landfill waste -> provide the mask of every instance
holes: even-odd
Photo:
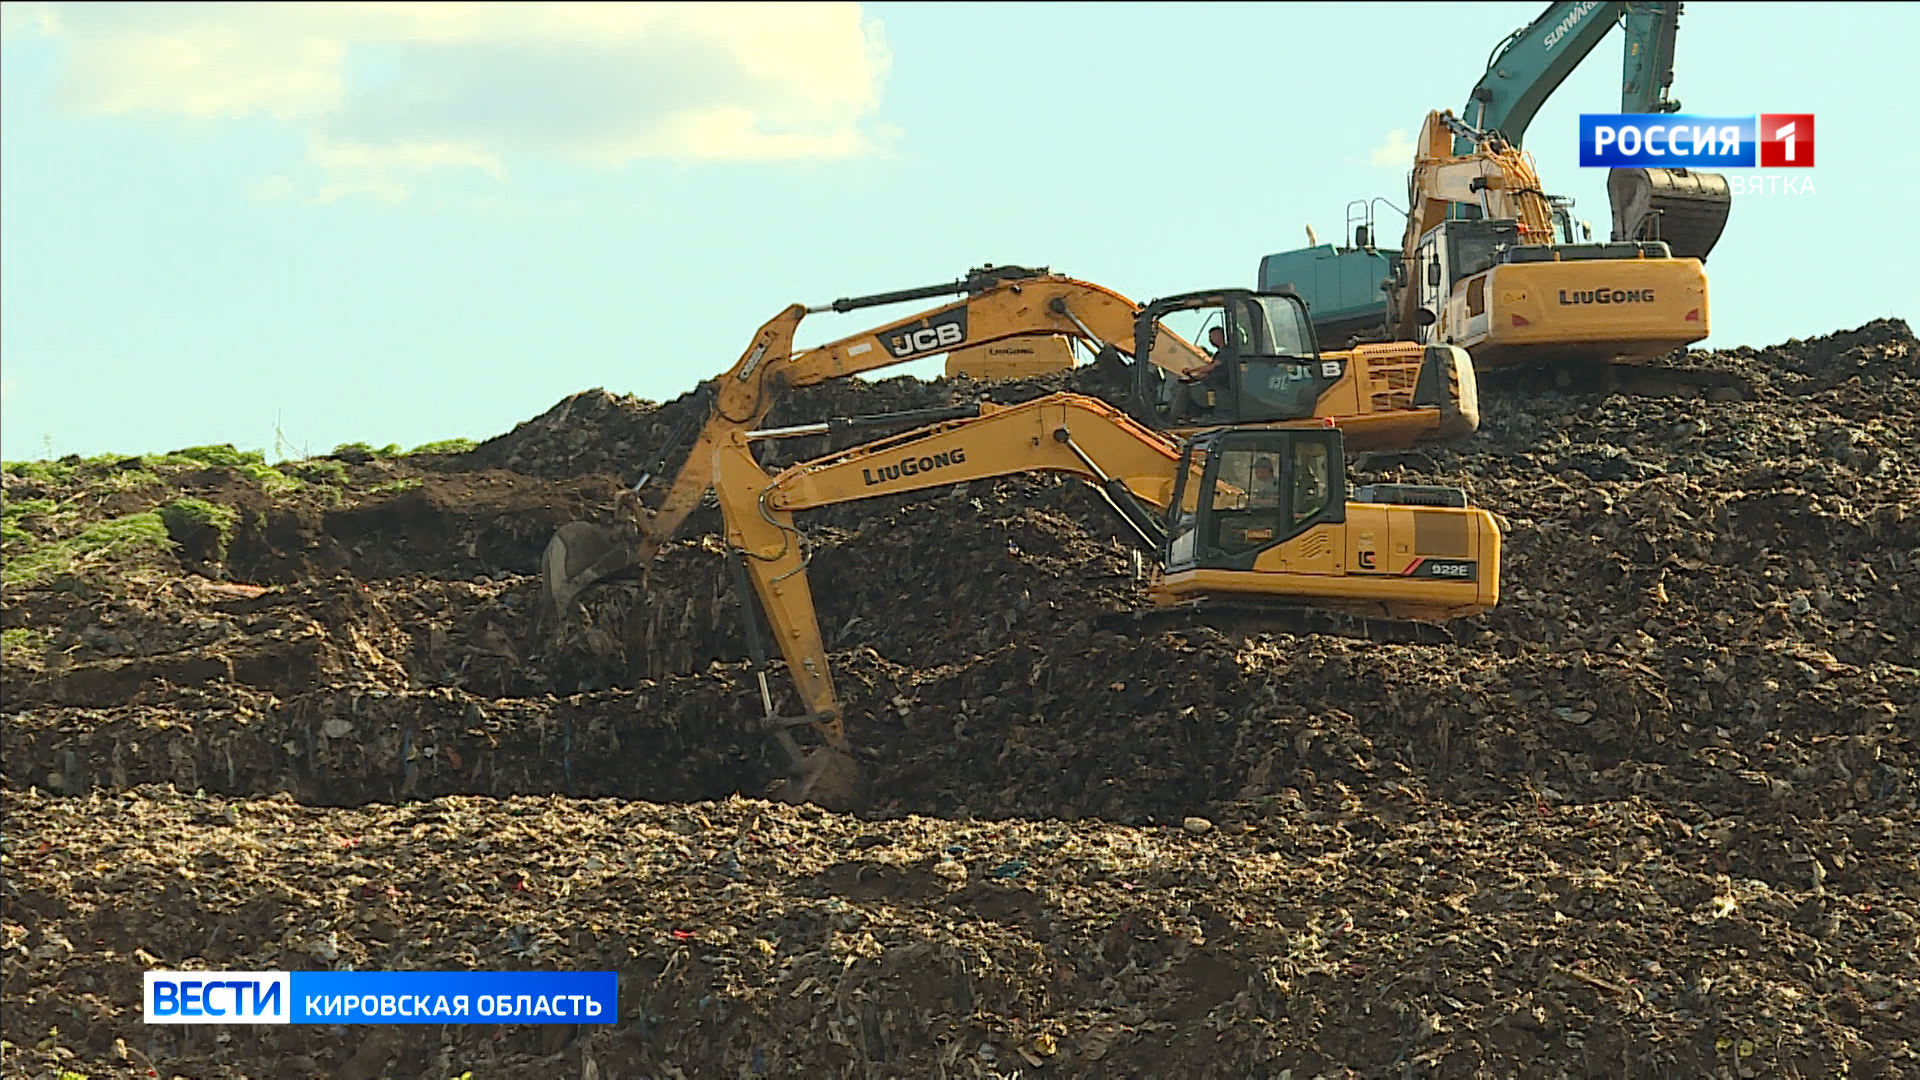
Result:
[[[1910,1076],[1920,1072],[1920,751],[1920,343],[1904,321],[1882,320],[1822,338],[1683,356],[1685,362],[1747,376],[1757,399],[1722,402],[1569,393],[1524,377],[1484,380],[1481,431],[1443,447],[1354,457],[1352,482],[1456,484],[1503,521],[1503,599],[1443,647],[1195,627],[1119,634],[1097,617],[1137,605],[1128,548],[1094,491],[1069,478],[1021,477],[838,506],[800,518],[851,739],[875,790],[858,817],[776,801],[780,752],[749,727],[759,704],[713,504],[698,509],[643,579],[608,581],[585,596],[587,622],[561,633],[534,620],[540,549],[566,520],[610,521],[618,492],[673,456],[693,405],[585,392],[464,453],[349,454],[272,469],[77,459],[7,468],[0,858],[0,1074],[31,1076],[969,1076]],[[622,974],[618,1023],[571,1027],[153,1027],[140,1023],[141,971],[159,967],[273,970],[416,968],[613,969]],[[767,425],[1104,387],[1085,369],[1021,382],[855,380],[789,392]],[[79,541],[152,511],[166,542],[91,549]],[[762,461],[783,465],[845,444],[824,435],[770,443]]]

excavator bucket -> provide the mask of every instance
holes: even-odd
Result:
[[[550,540],[542,556],[542,599],[549,614],[559,616],[567,612],[576,596],[595,583],[630,568],[635,562],[635,547],[625,532],[577,520],[562,526]]]
[[[836,812],[846,812],[863,808],[867,803],[868,789],[865,773],[843,743],[817,722],[817,715],[804,717],[779,717],[768,715],[758,723],[787,755],[790,773],[778,783],[777,797],[794,804],[811,803]],[[772,701],[766,678],[764,647],[755,628],[749,623],[750,651],[764,706],[771,709]],[[828,741],[810,751],[803,751],[791,728],[812,724]]]
[[[1725,176],[1683,169],[1617,168],[1609,170],[1608,186],[1614,221],[1613,240],[1660,240],[1666,242],[1675,258],[1697,258],[1703,262],[1720,237],[1730,212],[1731,197]]]
[[[783,800],[794,804],[809,803],[834,812],[848,812],[863,808],[867,801],[867,781],[863,771],[853,757],[845,751],[824,746],[804,756],[797,764],[797,776],[790,780],[782,795]]]

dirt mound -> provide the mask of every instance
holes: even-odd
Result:
[[[533,621],[539,551],[560,522],[608,519],[619,487],[678,465],[704,405],[584,393],[464,454],[350,456],[288,468],[124,461],[7,472],[4,696],[6,1039],[108,1073],[153,1054],[164,1074],[257,1075],[270,1054],[305,1072],[363,1076],[475,1070],[732,1073],[1203,1075],[1465,1073],[1548,1075],[1578,1059],[1594,1074],[1898,1074],[1912,1067],[1920,680],[1911,643],[1920,640],[1920,345],[1905,322],[1887,320],[1822,338],[1685,358],[1753,379],[1755,401],[1711,402],[1484,388],[1482,431],[1451,445],[1356,458],[1352,482],[1452,483],[1504,520],[1503,599],[1444,648],[1205,629],[1118,634],[1098,617],[1137,604],[1126,543],[1095,492],[1066,478],[1020,476],[804,514],[811,582],[854,744],[875,784],[874,808],[858,819],[766,804],[784,762],[746,723],[759,708],[713,506],[696,511],[645,578],[594,589],[584,630],[557,637]],[[607,965],[624,972],[622,1025],[574,1032],[235,1032],[229,1042],[138,1026],[139,948],[163,960],[233,967]],[[803,387],[778,402],[769,426],[1103,387],[1088,371],[1014,383],[897,379]],[[853,436],[775,442],[769,466],[827,453]]]
[[[274,799],[235,801],[146,788],[75,801],[8,792],[7,962],[10,1036],[59,1029],[58,1045],[85,1063],[229,1076],[278,1076],[503,1075],[1012,1075],[1029,1069],[1098,1076],[1558,1074],[1575,1061],[1590,1075],[1711,1075],[1726,1062],[1756,1074],[1896,1076],[1909,1065],[1914,901],[1859,903],[1910,872],[1912,833],[1866,818],[1803,834],[1647,804],[1444,812],[1408,789],[1348,792],[1343,805],[1139,831],[1100,823],[857,820],[744,800],[666,808],[647,803],[467,799],[329,812]],[[621,1026],[389,1028],[141,1028],[136,991],[144,967],[235,969],[420,968],[615,969],[621,973]],[[1769,873],[1729,872],[1729,853],[1777,848]]]

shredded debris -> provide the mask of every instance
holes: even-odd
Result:
[[[1199,628],[1118,634],[1096,619],[1135,605],[1127,548],[1092,491],[1071,480],[1015,477],[806,514],[815,597],[875,806],[857,817],[771,802],[783,760],[747,723],[758,705],[713,506],[696,512],[644,581],[612,581],[590,593],[590,626],[558,641],[532,625],[540,548],[567,519],[609,520],[616,492],[671,456],[693,408],[587,392],[464,454],[341,458],[337,481],[274,486],[234,468],[156,469],[157,484],[112,484],[113,466],[5,476],[8,557],[176,499],[232,510],[119,575],[81,568],[5,588],[1,957],[6,1075],[307,1076],[862,1076],[1911,1075],[1920,1070],[1920,870],[1915,741],[1920,719],[1920,345],[1905,322],[1886,320],[1825,338],[1687,357],[1753,380],[1757,401],[1711,402],[1562,393],[1523,379],[1482,379],[1483,430],[1451,446],[1355,458],[1353,482],[1452,483],[1504,520],[1503,599],[1441,647]],[[171,1028],[140,1023],[140,972],[158,966],[238,969],[609,968],[621,972],[621,1022],[607,1027]],[[768,424],[1101,388],[1083,372],[1015,383],[896,379],[793,391]],[[775,443],[769,464],[814,457],[836,445],[821,437]]]

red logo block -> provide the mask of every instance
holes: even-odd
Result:
[[[1761,167],[1809,168],[1815,164],[1814,114],[1762,114],[1758,121],[1759,163]]]

